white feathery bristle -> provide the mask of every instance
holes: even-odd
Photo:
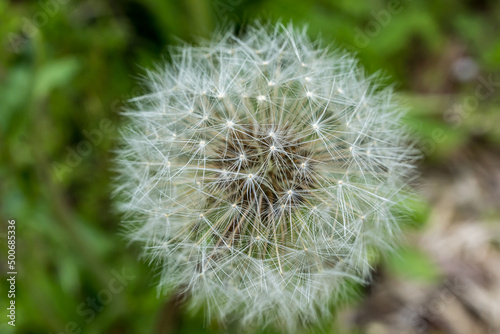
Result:
[[[403,198],[405,186],[417,154],[401,122],[404,112],[393,99],[391,89],[380,87],[372,78],[367,78],[353,57],[341,51],[327,51],[308,39],[306,33],[289,26],[270,27],[256,24],[241,38],[229,33],[199,46],[183,46],[172,49],[172,63],[148,72],[146,80],[150,93],[132,100],[133,106],[125,113],[131,123],[123,132],[123,144],[118,153],[119,176],[116,181],[116,192],[124,199],[121,204],[132,239],[143,243],[148,257],[161,269],[160,287],[164,289],[183,288],[188,292],[192,306],[206,305],[211,317],[222,319],[237,315],[243,324],[274,324],[291,333],[299,323],[313,321],[327,313],[331,302],[342,298],[349,281],[365,281],[368,277],[373,254],[393,247],[399,224],[391,208]]]

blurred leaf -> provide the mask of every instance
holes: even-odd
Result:
[[[491,66],[497,68],[500,66],[500,41],[495,42],[497,43],[492,43],[491,45],[483,55],[485,59],[489,66]]]
[[[9,334],[14,333],[16,327],[6,324],[8,323],[3,323],[1,324],[0,325],[0,332],[3,334]],[[10,321],[10,319],[7,320]]]
[[[10,69],[8,77],[5,83],[1,86],[0,90],[1,112],[0,112],[2,121],[0,123],[1,130],[5,131],[10,124],[11,118],[28,100],[30,91],[30,82],[32,78],[29,67],[24,65],[20,65]]]
[[[389,272],[402,278],[407,278],[415,280],[433,283],[437,281],[440,275],[439,269],[435,264],[431,262],[430,258],[420,250],[416,248],[400,248],[391,255],[386,262]]]
[[[49,94],[54,89],[62,86],[68,84],[75,75],[81,66],[80,62],[75,58],[63,58],[47,63],[40,69],[36,75],[34,85],[34,90],[33,92],[35,100],[37,100]]]
[[[77,290],[80,284],[79,277],[79,272],[78,263],[75,262],[73,258],[69,253],[67,256],[62,256],[60,260],[59,267],[59,278],[62,290],[69,294]]]

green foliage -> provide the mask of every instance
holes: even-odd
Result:
[[[439,277],[439,272],[437,265],[433,264],[423,252],[415,248],[408,248],[401,248],[395,251],[392,255],[386,262],[389,273],[401,279],[410,279],[429,283],[436,282]]]

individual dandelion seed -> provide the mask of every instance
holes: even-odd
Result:
[[[341,300],[350,281],[362,282],[368,279],[372,254],[390,249],[394,245],[399,223],[391,208],[403,199],[407,180],[417,155],[401,122],[404,112],[393,99],[391,89],[380,87],[374,78],[367,78],[353,57],[345,53],[328,51],[307,38],[305,30],[299,31],[292,27],[254,25],[241,38],[229,32],[199,46],[183,46],[171,49],[172,63],[148,73],[145,80],[150,92],[133,100],[127,115],[131,123],[123,132],[122,146],[118,152],[118,172],[115,191],[122,197],[121,208],[126,213],[131,239],[143,243],[146,255],[161,269],[160,288],[171,291],[180,288],[189,293],[191,306],[206,305],[208,316],[220,319],[237,316],[242,325],[274,325],[291,333],[299,323],[310,322],[328,313],[331,303]]]

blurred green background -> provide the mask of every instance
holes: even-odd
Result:
[[[324,41],[356,53],[370,74],[381,70],[409,108],[408,124],[420,140],[425,157],[421,163],[422,181],[418,188],[423,201],[415,204],[407,245],[376,268],[374,283],[360,289],[361,295],[334,318],[322,324],[321,333],[460,333],[445,316],[452,306],[446,303],[439,313],[407,303],[403,295],[391,309],[392,301],[378,298],[377,291],[386,285],[385,294],[397,295],[397,283],[409,284],[418,291],[440,291],[450,277],[464,278],[465,269],[450,271],[440,254],[451,254],[467,265],[471,260],[462,258],[470,249],[454,248],[447,243],[436,251],[431,237],[452,235],[442,230],[459,221],[460,228],[474,226],[487,236],[475,246],[499,251],[500,161],[500,2],[492,0],[391,1],[315,0],[188,0],[184,1],[162,0],[68,0],[12,1],[0,0],[0,237],[2,278],[6,271],[6,227],[8,218],[17,221],[17,321],[15,329],[6,324],[7,286],[3,278],[0,290],[0,333],[231,333],[231,328],[223,329],[216,324],[205,325],[203,313],[191,314],[165,296],[157,296],[155,272],[138,258],[139,247],[128,245],[121,234],[119,216],[114,213],[110,191],[112,151],[122,119],[119,112],[128,99],[142,93],[137,79],[156,62],[168,59],[167,46],[184,40],[196,43],[197,37],[208,37],[214,29],[232,23],[241,28],[255,19],[292,21],[298,25],[308,24],[311,37],[320,35]],[[472,322],[478,327],[468,333],[499,333],[497,324],[477,307]],[[395,312],[406,307],[415,308],[415,312],[403,317],[403,328],[394,323]],[[500,265],[496,254],[485,267],[478,267],[481,274]],[[489,273],[491,284],[500,284],[499,272]],[[477,296],[491,288],[478,284]],[[470,289],[455,298],[453,304],[465,298]],[[449,319],[463,319],[460,312]],[[458,236],[449,241],[461,244]],[[486,261],[483,255],[476,262]]]

